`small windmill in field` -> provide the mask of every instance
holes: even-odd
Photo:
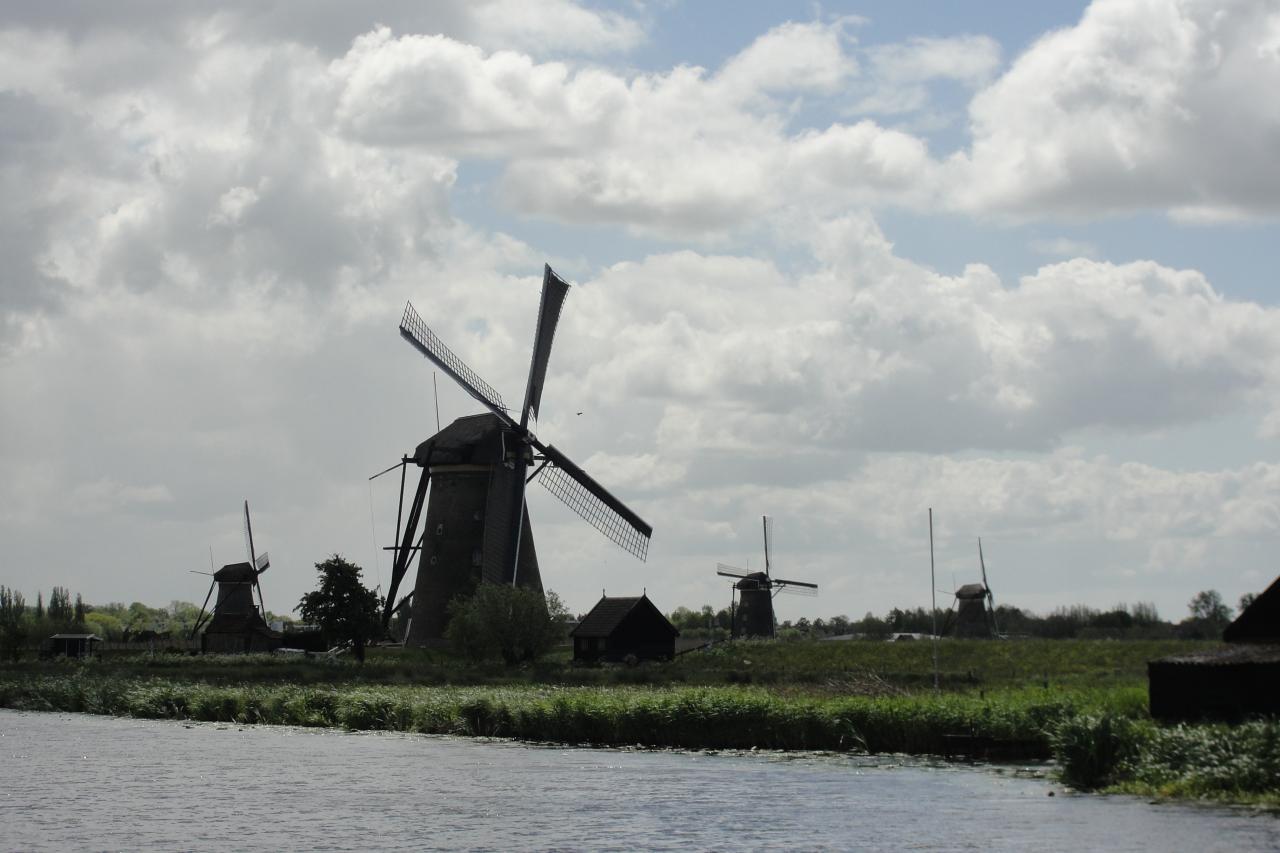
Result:
[[[618,546],[644,561],[652,528],[563,453],[538,439],[529,423],[538,416],[556,324],[570,286],[546,265],[531,361],[522,407],[512,412],[496,391],[442,343],[409,303],[400,322],[400,335],[489,411],[460,418],[417,446],[413,456],[402,457],[400,495],[392,571],[384,613],[384,624],[411,596],[395,604],[396,594],[415,553],[419,563],[406,642],[412,645],[429,645],[443,636],[449,602],[459,595],[469,595],[481,581],[542,590],[542,581],[525,499],[525,486],[535,479]],[[411,461],[422,469],[406,518],[403,513],[407,466]]]
[[[248,561],[225,565],[215,573],[198,618],[189,635],[192,639],[204,627],[201,643],[203,652],[230,653],[271,650],[280,647],[281,635],[266,624],[260,578],[270,566],[268,554],[256,555],[247,499],[244,504],[244,531]],[[211,613],[207,609],[216,586],[217,596]],[[258,603],[253,603],[256,590]]]
[[[941,634],[946,635],[949,629],[953,629],[954,636],[961,638],[999,638],[999,631],[995,615],[994,597],[988,582],[980,537],[978,543],[982,582],[962,585],[953,592],[954,599]]]
[[[717,565],[717,575],[734,578],[733,589],[737,605],[730,603],[734,614],[733,637],[773,637],[775,633],[775,621],[772,598],[783,591],[804,595],[816,595],[817,585],[812,583],[776,578],[771,575],[772,553],[772,518],[763,515],[762,520],[764,543],[765,571],[752,573],[721,563]]]

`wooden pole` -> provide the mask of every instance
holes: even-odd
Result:
[[[928,510],[930,551],[931,583],[931,599],[932,605],[931,610],[934,678],[934,685],[935,693],[939,692],[939,683],[938,642],[936,618],[936,588],[934,554],[934,546],[932,516],[931,506]]]

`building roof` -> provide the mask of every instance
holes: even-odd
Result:
[[[1158,665],[1191,666],[1223,666],[1245,664],[1269,664],[1280,663],[1280,646],[1272,645],[1244,644],[1218,649],[1166,656],[1150,663]]]
[[[101,641],[101,638],[94,634],[76,633],[59,633],[51,636],[49,639],[88,639]]]
[[[664,623],[674,637],[680,633],[646,596],[636,597],[603,597],[570,633],[573,637],[596,638],[609,636],[633,613],[651,612],[650,618],[656,615],[657,619]]]
[[[963,600],[978,599],[986,597],[987,592],[986,588],[983,584],[975,583],[962,585],[955,593],[955,598]]]
[[[1227,642],[1280,642],[1280,578],[1278,578],[1265,590],[1224,630],[1223,639]]]

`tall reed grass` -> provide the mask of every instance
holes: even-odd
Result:
[[[0,678],[0,707],[73,711],[142,717],[395,730],[506,737],[568,743],[696,748],[793,749],[943,754],[948,748],[947,734],[1016,742],[1025,757],[1049,757],[1050,733],[1066,719],[1103,704],[1139,711],[1142,699],[1131,691],[1052,693],[1035,690],[1010,691],[988,697],[969,695],[866,697],[785,696],[756,687],[693,688],[516,686],[502,687],[241,684],[225,685],[173,680],[100,678],[84,671],[68,677]]]

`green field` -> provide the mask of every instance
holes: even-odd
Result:
[[[1145,669],[1148,659],[1214,645],[1167,641],[948,641],[939,644],[940,691],[933,691],[933,650],[929,643],[819,642],[738,642],[688,654],[669,664],[589,668],[572,667],[562,654],[519,669],[468,666],[441,653],[377,649],[367,663],[279,656],[211,657],[121,655],[87,663],[31,662],[0,666],[0,707],[138,716],[496,736],[562,743],[710,749],[794,749],[926,754],[978,753],[1006,759],[1056,759],[1062,779],[1075,787],[1266,803],[1280,802],[1280,725],[1264,721],[1241,726],[1157,726],[1147,715]]]

